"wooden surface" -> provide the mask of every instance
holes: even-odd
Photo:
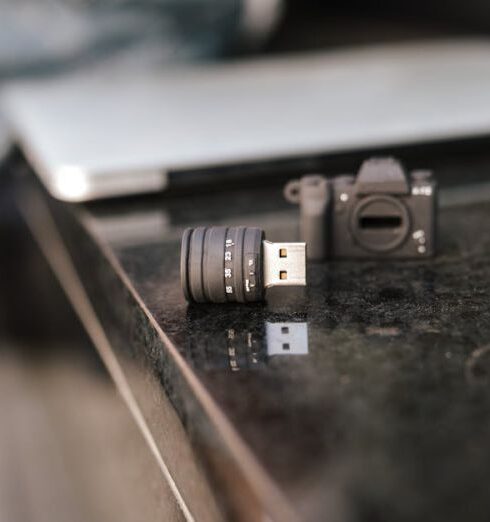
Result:
[[[2,416],[0,427],[0,520],[9,522],[34,521],[41,522],[66,521],[75,522],[89,521],[184,520],[183,516],[127,409],[110,381],[102,370],[95,371],[73,354],[73,347],[65,346],[54,356],[31,358],[25,347],[10,346],[8,350],[0,352],[0,409]]]

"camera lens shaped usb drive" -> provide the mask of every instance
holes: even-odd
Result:
[[[274,286],[304,286],[306,282],[305,265],[306,249],[304,243],[273,243],[266,240],[263,230],[252,227],[225,227],[218,226],[190,228],[185,230],[182,240],[181,253],[181,279],[183,291],[187,300],[202,303],[208,302],[217,303],[235,302],[244,303],[263,300],[266,288]]]

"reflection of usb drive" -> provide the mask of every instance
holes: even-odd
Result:
[[[308,327],[306,322],[270,322],[266,321],[266,336],[267,352],[268,356],[281,355],[303,355],[308,354]]]
[[[235,372],[240,370],[265,367],[269,358],[278,355],[308,355],[308,327],[306,322],[273,322],[265,321],[265,330],[258,334],[247,331],[238,332],[231,327],[227,332],[227,352],[231,371]]]
[[[187,311],[187,330],[186,356],[195,368],[208,372],[221,371],[225,370],[234,372],[264,369],[275,360],[280,364],[282,360],[293,362],[296,356],[304,356],[308,354],[308,327],[306,313],[291,315],[283,313],[269,313],[256,317],[251,324],[244,322],[240,309],[230,310],[228,314],[223,313],[223,320],[212,320],[215,312],[210,308],[190,306]],[[277,355],[291,355],[294,357],[274,357]]]

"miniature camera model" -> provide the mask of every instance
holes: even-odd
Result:
[[[394,158],[372,158],[363,163],[357,176],[348,175],[329,178],[322,175],[308,175],[288,183],[283,191],[287,200],[300,206],[300,222],[301,240],[307,244],[308,259],[315,260],[330,258],[425,258],[434,255],[436,233],[437,187],[431,171],[414,171],[407,176],[401,163]]]

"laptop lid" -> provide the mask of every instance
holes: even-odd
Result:
[[[438,42],[424,42],[227,63],[180,67],[154,72],[98,73],[11,85],[3,91],[3,103],[15,137],[52,195],[63,200],[78,201],[163,190],[167,185],[169,174],[193,170],[298,158],[345,151],[482,135],[490,133],[490,43],[486,40],[455,40]]]

